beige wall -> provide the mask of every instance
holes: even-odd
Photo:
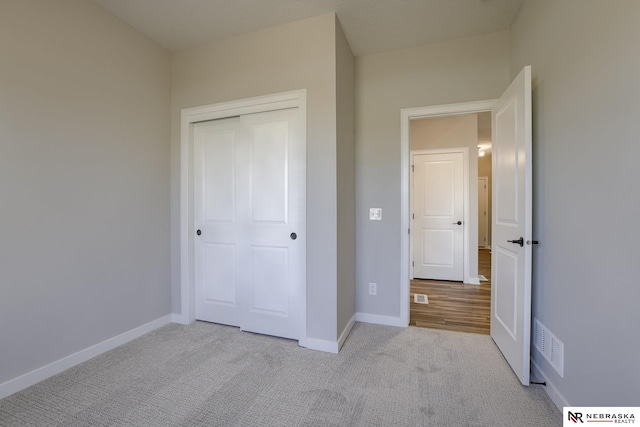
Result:
[[[640,295],[638,257],[640,202],[638,195],[640,144],[640,84],[640,57],[637,46],[640,39],[640,3],[636,0],[601,1],[597,0],[525,0],[512,28],[511,71],[513,77],[526,65],[532,65],[533,85],[533,234],[541,242],[533,251],[532,289],[533,293],[533,314],[564,343],[564,377],[560,377],[537,351],[532,350],[533,359],[554,386],[551,390],[562,396],[570,406],[635,406],[639,405],[640,383],[638,326],[640,322]]]
[[[469,240],[468,244],[469,252],[469,275],[472,279],[477,277],[478,267],[478,218],[477,209],[478,191],[477,187],[478,167],[477,157],[478,125],[477,113],[413,120],[410,123],[410,149],[414,150],[468,147],[469,159],[469,169],[467,177],[469,208]]]
[[[307,284],[307,332],[309,337],[335,341],[337,328],[337,277],[338,273],[337,208],[336,85],[336,22],[335,13],[287,24],[174,53],[173,61],[171,123],[172,129],[172,262],[173,312],[180,312],[179,215],[179,174],[180,110],[185,108],[306,88],[307,92]]]
[[[464,114],[448,116],[411,120],[410,125],[410,150],[466,147],[470,150],[476,153],[470,153],[470,162],[477,160],[478,127],[477,114]]]
[[[401,200],[400,177],[400,109],[497,98],[509,84],[509,33],[505,31],[433,44],[363,56],[356,59],[356,227],[357,269],[356,312],[397,318],[400,314],[400,235],[406,231],[400,229],[400,206]],[[382,207],[383,221],[368,221],[369,207]],[[377,282],[378,296],[368,296],[367,282]]]
[[[170,54],[91,2],[74,0],[2,0],[0,8],[0,190],[0,383],[4,382],[164,316],[170,314],[169,223],[169,140]]]

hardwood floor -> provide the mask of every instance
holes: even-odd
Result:
[[[479,274],[484,275],[489,281],[481,281],[480,285],[466,285],[461,282],[438,281],[417,279],[411,281],[410,292],[410,325],[415,326],[486,334],[490,333],[491,274],[491,252],[487,249],[480,249],[479,254]],[[428,298],[428,304],[422,304],[414,303],[414,294],[426,294]]]

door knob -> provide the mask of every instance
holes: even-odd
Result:
[[[290,234],[290,238],[293,240],[296,240],[297,238],[297,234],[294,232]]]
[[[523,237],[518,238],[520,239],[514,240],[507,240],[507,242],[513,243],[515,244],[519,244],[521,248],[522,247],[524,246],[524,241]]]
[[[451,224],[458,225],[462,225],[462,221],[458,221]]]
[[[196,232],[196,233],[199,237],[202,233],[200,229],[199,228]]]

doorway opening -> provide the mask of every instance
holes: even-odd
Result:
[[[490,251],[479,253],[478,232],[478,181],[480,162],[478,162],[479,146],[483,147],[491,137],[490,113],[494,100],[407,109],[401,111],[402,179],[402,204],[401,208],[402,234],[401,261],[403,267],[401,273],[401,319],[408,325],[418,325],[411,318],[411,309],[414,304],[419,311],[431,310],[428,305],[438,303],[438,295],[445,295],[451,308],[450,302],[456,300],[455,294],[465,290],[473,292],[479,300],[485,301],[487,313],[480,316],[486,324],[490,324],[490,282],[480,280],[480,275],[487,279],[491,277]],[[453,281],[431,280],[427,276],[424,281],[414,279],[414,237],[417,230],[412,230],[414,215],[412,201],[412,150],[425,148],[449,151],[453,148],[468,150],[468,161],[465,167],[465,188],[462,227],[464,231],[465,243],[462,251],[464,272],[462,281]],[[444,123],[449,119],[457,120],[464,116],[472,117],[474,136],[464,143],[441,129],[448,141],[437,143],[426,142],[427,146],[413,145],[412,140],[412,132],[417,133],[417,129],[428,121]],[[432,293],[433,297],[427,293],[428,304],[418,304],[412,303],[415,294],[419,294],[423,291]],[[488,271],[479,269],[479,258],[483,257],[483,266],[487,265],[488,254]],[[447,321],[433,319],[435,324],[442,325]],[[482,122],[483,131],[479,130],[478,119]],[[457,221],[451,221],[455,228]],[[440,291],[435,293],[433,286]],[[447,322],[455,324],[455,320]],[[449,233],[453,236],[454,230]]]
[[[411,172],[410,182],[411,220],[411,244],[410,325],[414,326],[486,334],[490,334],[491,272],[491,255],[489,247],[488,229],[490,189],[488,185],[491,175],[491,116],[489,112],[414,119],[410,124]],[[469,219],[476,212],[477,222],[461,222],[465,210]],[[477,163],[470,164],[469,157],[475,158]],[[472,191],[474,184],[477,192]]]

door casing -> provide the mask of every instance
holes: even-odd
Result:
[[[181,113],[180,168],[180,265],[181,269],[180,278],[181,314],[174,317],[174,321],[183,324],[189,324],[195,322],[195,284],[194,241],[195,231],[193,210],[194,206],[194,180],[193,173],[194,151],[193,147],[194,139],[194,124],[199,122],[232,117],[248,114],[279,110],[290,108],[299,108],[303,119],[301,124],[302,134],[306,135],[307,100],[306,89],[299,90],[196,107],[183,109]],[[302,308],[301,318],[303,319],[299,342],[301,346],[306,346],[306,285],[302,287],[300,297]],[[306,248],[302,247],[302,258],[306,259]],[[303,211],[302,217],[307,217]],[[306,234],[306,230],[300,231]]]
[[[401,217],[400,237],[401,241],[400,260],[401,264],[400,275],[400,326],[409,326],[410,314],[410,279],[411,269],[410,236],[409,232],[410,226],[410,121],[424,118],[477,113],[490,111],[497,100],[486,100],[473,102],[410,108],[401,109]],[[465,265],[468,265],[469,249],[467,245],[469,238],[467,229],[465,229]],[[469,271],[465,268],[464,283],[480,284],[476,276],[473,281],[469,276]],[[469,219],[468,204],[466,202],[464,222],[468,223]]]

